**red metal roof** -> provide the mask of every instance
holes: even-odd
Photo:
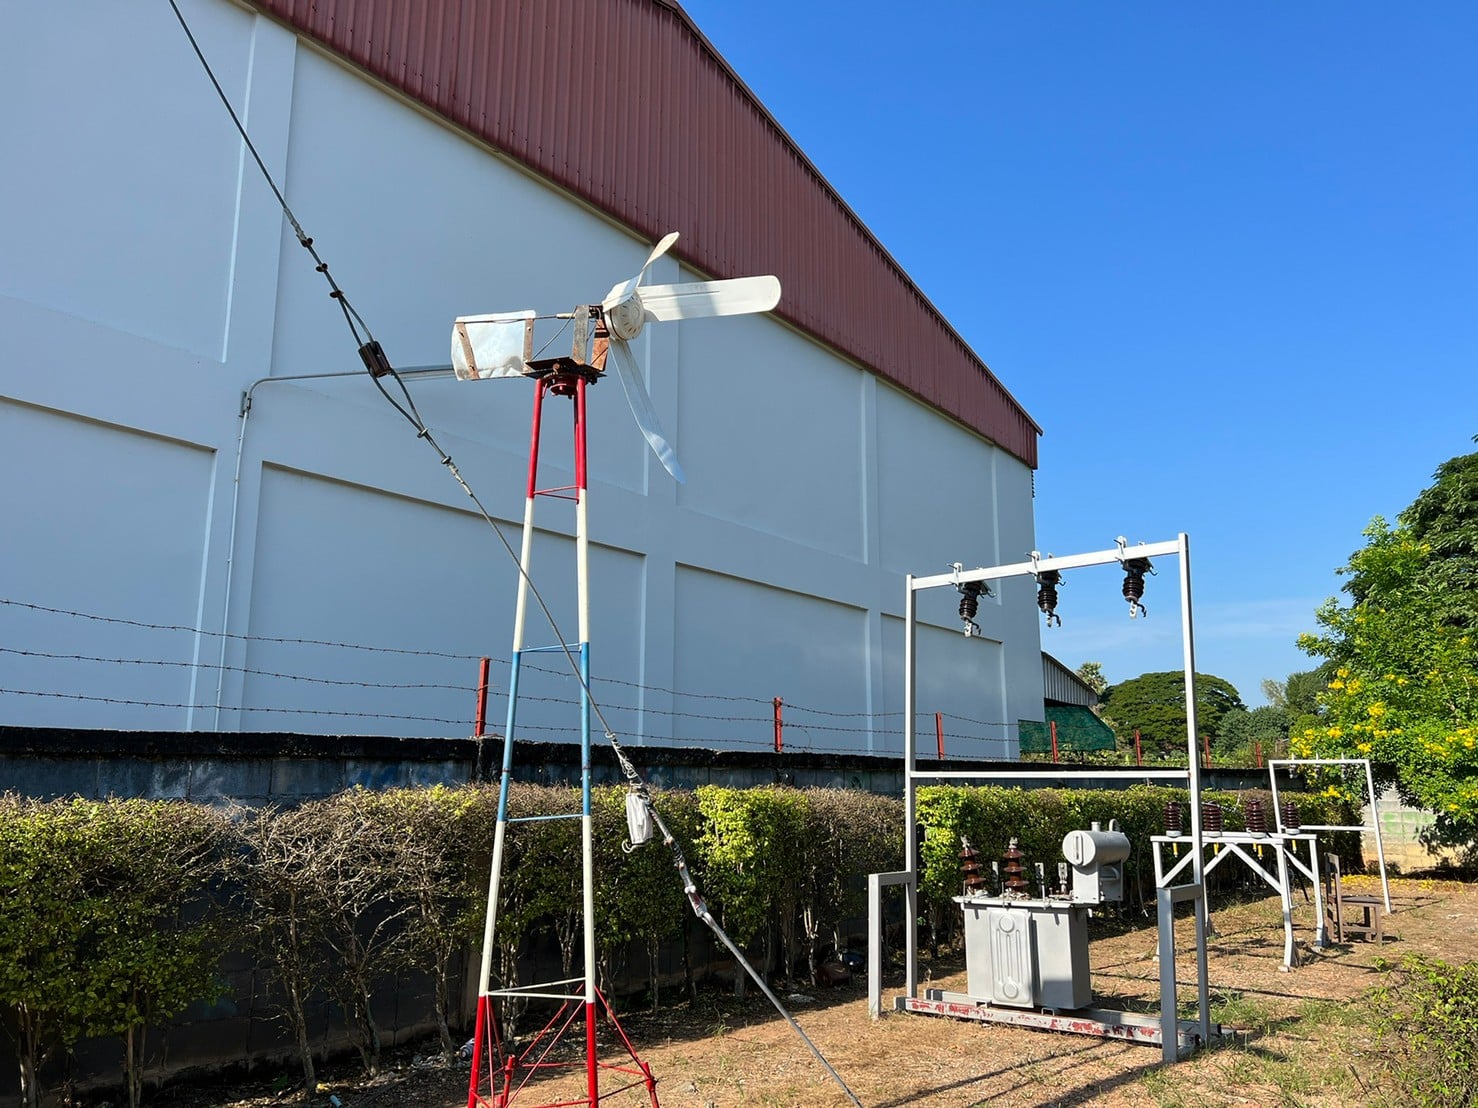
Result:
[[[257,7],[654,241],[672,228],[683,232],[675,254],[714,277],[775,273],[785,289],[778,315],[980,433],[1035,469],[1040,429],[870,233],[677,5],[666,0],[253,0]]]

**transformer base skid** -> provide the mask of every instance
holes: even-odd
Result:
[[[1147,1045],[1164,1047],[1164,1035],[1159,1018],[1122,1011],[1091,1008],[1062,1011],[1000,1007],[967,995],[929,988],[923,998],[900,996],[895,998],[895,1010],[1006,1024],[1117,1039]],[[1176,1051],[1180,1057],[1186,1057],[1203,1045],[1196,1022],[1179,1021],[1176,1026]],[[1212,1035],[1215,1039],[1224,1033],[1218,1024],[1212,1026]]]

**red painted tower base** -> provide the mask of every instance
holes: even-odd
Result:
[[[655,1080],[648,1065],[640,1060],[605,997],[597,991],[599,1006],[576,1000],[565,1002],[543,1028],[515,1050],[504,1044],[491,996],[479,996],[469,1092],[468,1108],[508,1108],[516,1102],[532,1108],[591,1108],[636,1089],[645,1090],[645,1098],[637,1094],[623,1098],[626,1104],[648,1101],[652,1108],[659,1108]],[[596,1031],[600,1017],[615,1032],[630,1062],[622,1063],[600,1062],[597,1057]],[[582,1012],[585,1016],[585,1042],[582,1056],[562,1057],[561,1044],[579,1034],[573,1030]],[[599,1073],[603,1071],[624,1078],[602,1092],[599,1087]],[[584,1075],[585,1095],[574,1092],[576,1082],[556,1080],[561,1075]],[[532,1099],[552,1092],[556,1099]]]

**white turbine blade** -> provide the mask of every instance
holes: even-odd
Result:
[[[707,317],[728,316],[770,311],[778,303],[781,292],[780,282],[773,275],[673,285],[652,285],[641,288],[640,299],[648,320],[665,321]]]
[[[627,281],[612,287],[606,298],[602,302],[602,307],[608,310],[628,299],[643,280],[649,268],[670,249],[679,237],[679,232],[670,232],[658,242],[637,274]]]
[[[675,455],[675,451],[664,435],[648,394],[642,382],[640,370],[627,342],[613,337],[610,342],[610,350],[614,355],[619,378],[625,391],[631,410],[639,428],[659,460],[676,481],[685,483],[685,474]]]
[[[456,376],[463,381],[523,375],[524,363],[532,357],[532,343],[534,310],[460,317],[454,321],[451,346],[451,359]]]

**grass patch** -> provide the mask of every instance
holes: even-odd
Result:
[[[1213,1022],[1258,1034],[1265,1033],[1273,1023],[1273,1016],[1264,1000],[1233,990],[1215,992],[1211,997],[1210,1016]]]

